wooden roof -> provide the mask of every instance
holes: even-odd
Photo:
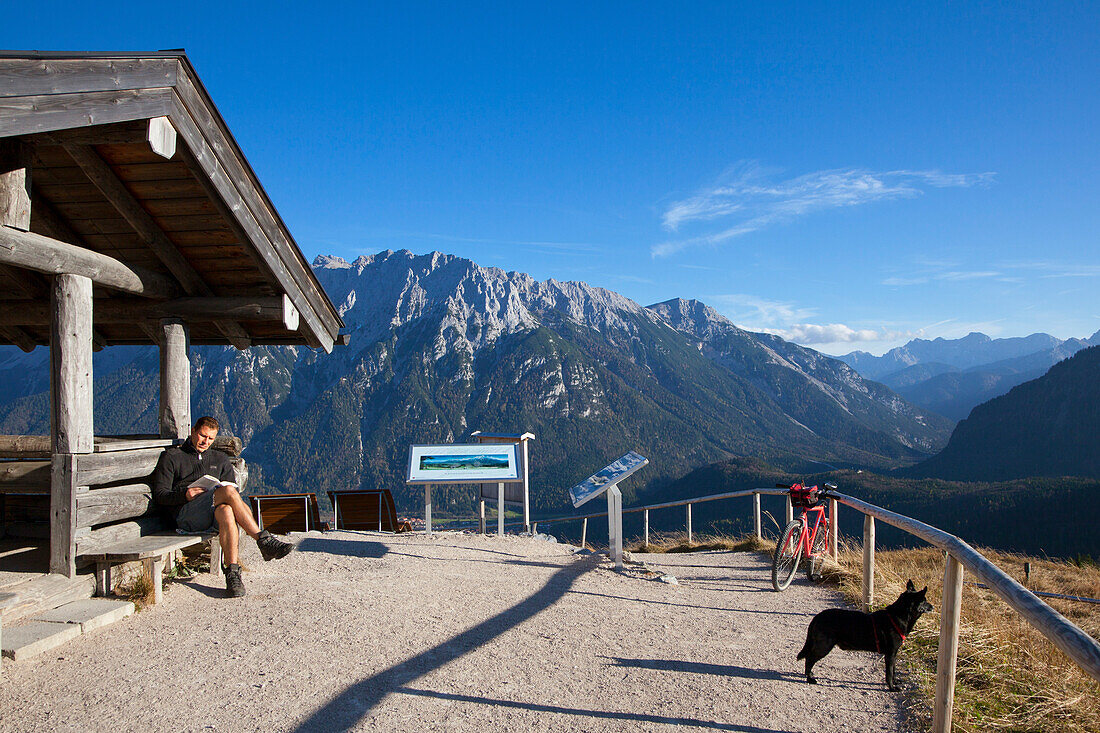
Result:
[[[124,55],[53,54],[0,51],[0,144],[23,143],[19,150],[30,151],[31,232],[109,257],[136,271],[151,273],[163,287],[134,296],[95,281],[93,314],[96,345],[153,343],[152,321],[167,316],[180,316],[189,323],[192,344],[301,344],[330,350],[343,324],[183,52]],[[0,342],[28,347],[50,341],[48,276],[10,263],[0,265]],[[155,152],[150,140],[155,122],[165,117],[176,148],[169,159]]]

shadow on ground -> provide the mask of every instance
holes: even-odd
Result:
[[[384,557],[389,551],[384,543],[372,541],[352,540],[318,537],[305,537],[297,546],[297,552],[305,552],[320,553],[350,557],[377,559]]]
[[[481,647],[556,603],[565,595],[581,575],[594,569],[597,565],[586,563],[574,563],[556,571],[541,589],[516,605],[456,636],[403,662],[352,685],[336,695],[299,725],[295,733],[344,730],[351,728],[388,695],[400,690],[417,679]]]
[[[398,691],[410,695],[429,697],[457,702],[473,703],[534,711],[535,712],[578,716],[595,719],[606,719],[628,721],[641,724],[661,724],[710,729],[740,733],[785,733],[779,730],[712,721],[679,717],[670,717],[636,712],[595,710],[534,703],[530,703],[411,688],[406,687]]]

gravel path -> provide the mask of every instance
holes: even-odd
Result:
[[[574,555],[572,547],[535,539],[446,533],[433,537],[336,532],[295,536],[299,550],[278,562],[262,563],[253,542],[244,551],[246,598],[222,599],[220,582],[209,574],[171,585],[162,604],[33,659],[5,665],[0,690],[0,730],[287,731],[376,730],[399,731],[661,731],[665,730],[776,731],[904,731],[901,697],[885,691],[881,656],[835,651],[814,669],[821,684],[807,685],[796,657],[812,614],[840,602],[837,594],[799,579],[782,595],[771,590],[769,563],[752,553],[711,552],[682,555],[634,555],[656,573],[635,565],[616,573],[601,556]],[[659,571],[676,576],[677,585],[654,580]]]

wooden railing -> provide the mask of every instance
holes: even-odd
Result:
[[[1100,682],[1100,644],[1079,628],[1005,573],[958,537],[921,522],[838,492],[830,492],[830,525],[829,550],[835,562],[837,555],[837,510],[840,503],[864,514],[863,543],[863,599],[865,607],[870,608],[874,601],[875,521],[880,520],[945,551],[946,560],[942,599],[940,636],[933,727],[934,733],[947,733],[951,727],[964,568],[970,571],[1043,635],[1093,678]],[[762,538],[760,495],[787,495],[786,490],[757,488],[625,509],[623,513],[643,512],[644,543],[649,545],[649,511],[685,506],[688,541],[692,539],[692,504],[744,497],[752,497],[755,536]],[[532,531],[537,531],[537,524],[582,520],[582,547],[586,539],[588,519],[606,516],[606,512],[578,516],[541,519],[533,522]],[[788,497],[785,503],[787,522],[793,517],[793,510]]]

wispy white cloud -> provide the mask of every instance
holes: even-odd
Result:
[[[902,332],[868,329],[854,329],[844,324],[834,323],[832,324],[794,324],[784,329],[761,329],[765,332],[777,335],[785,340],[804,345],[891,341],[906,337],[910,334]]]
[[[806,307],[787,301],[768,299],[753,295],[737,293],[710,296],[705,299],[740,327],[750,331],[774,334],[788,341],[804,345],[838,344],[864,342],[892,342],[912,336],[912,332],[890,329],[889,325],[876,329],[861,329],[838,323],[817,324],[811,322],[817,314],[816,308]]]
[[[1032,272],[1042,278],[1067,278],[1100,277],[1100,265],[1091,265],[1087,264],[1069,265],[1064,263],[1047,261],[1011,261],[1003,264],[1003,268],[1024,272]]]
[[[880,172],[852,168],[820,171],[777,182],[775,171],[765,170],[754,161],[740,164],[723,175],[717,183],[684,200],[672,203],[662,215],[662,226],[670,233],[679,233],[687,224],[694,224],[704,231],[695,235],[661,242],[650,247],[653,257],[667,256],[691,246],[703,244],[716,245],[763,228],[824,210],[861,205],[879,201],[920,196],[926,188],[969,187],[991,182],[995,173],[956,174],[933,171],[899,170]]]
[[[762,330],[766,327],[811,318],[817,313],[815,309],[802,307],[789,302],[768,299],[746,294],[724,294],[707,297],[707,300],[715,303],[716,307],[734,322],[740,324],[756,324],[745,326],[751,330]]]

